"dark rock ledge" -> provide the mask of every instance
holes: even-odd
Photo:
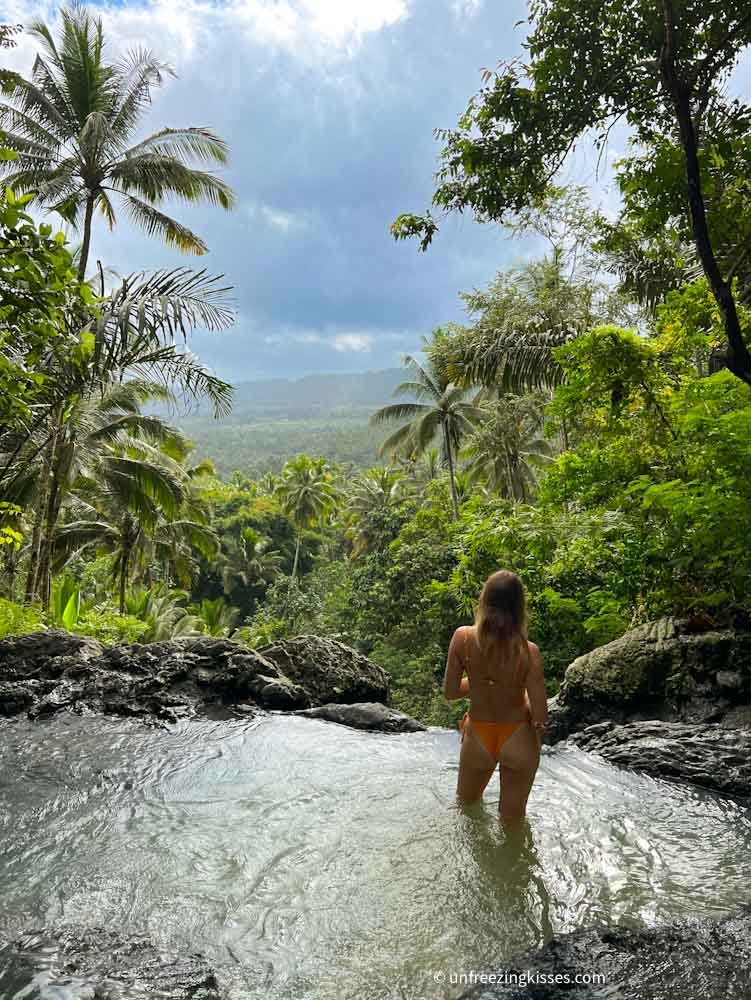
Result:
[[[297,711],[335,704],[319,716],[363,728],[383,728],[387,731],[414,731],[420,724],[383,706],[388,697],[388,676],[382,668],[358,652],[334,640],[304,635],[257,651],[226,639],[203,636],[156,643],[106,646],[93,639],[56,629],[0,640],[0,716],[26,715],[34,720],[64,710],[79,713],[99,713],[173,722],[219,708],[249,712],[261,710]]]
[[[567,669],[560,691],[549,703],[549,724],[545,741],[552,744],[568,738],[583,749],[598,753],[614,764],[643,771],[656,777],[687,782],[735,797],[751,797],[751,633],[746,622],[734,628],[718,628],[700,620],[666,618],[635,628],[623,636],[576,659]]]
[[[701,1000],[743,1000],[751,995],[751,909],[747,907],[718,920],[692,920],[641,930],[618,927],[587,928],[553,938],[548,944],[486,969],[486,982],[480,981],[454,994],[468,1000]],[[162,997],[171,1000],[225,1000],[222,969],[213,970],[200,954],[179,955],[157,948],[149,938],[96,928],[68,927],[60,929],[32,931],[0,946],[0,996],[52,996],[73,1000],[133,1000],[137,997]],[[505,974],[529,976],[527,982],[490,982]],[[585,984],[574,981],[583,974],[603,976],[603,982]],[[454,970],[447,958],[447,975]]]
[[[351,704],[328,704],[315,708],[303,710],[297,714],[336,723],[353,728],[369,731],[378,731],[390,733],[410,733],[425,731],[427,727],[410,716],[377,702]]]
[[[517,974],[532,973],[548,980],[525,984],[481,983],[471,986],[459,995],[466,1000],[669,1000],[742,1000],[751,996],[751,911],[748,907],[737,913],[719,920],[693,920],[646,930],[619,928],[588,928],[552,939],[545,947],[519,956],[506,969]],[[597,984],[577,984],[574,977],[594,973],[604,976],[604,982]],[[488,969],[489,974],[504,972],[503,968]]]
[[[595,752],[614,764],[643,772],[655,777],[685,782],[736,797],[751,798],[751,731],[730,730],[715,724],[693,724],[646,721],[619,725],[609,722],[593,725],[569,737],[571,742],[583,749]]]
[[[63,1000],[131,1000],[148,997],[176,1000],[223,1000],[225,993],[221,991],[214,972],[200,955],[175,955],[157,948],[147,936],[129,936],[99,928],[67,927],[57,930],[30,931],[0,949],[0,997],[54,997]],[[42,991],[27,992],[32,983]]]

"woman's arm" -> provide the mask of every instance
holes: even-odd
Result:
[[[526,686],[532,725],[540,731],[544,728],[548,718],[547,701],[547,696],[545,684],[542,658],[538,647],[534,644],[529,642],[530,660],[527,676]]]
[[[449,648],[443,683],[443,693],[445,698],[450,701],[459,699],[467,696],[469,692],[469,683],[468,678],[464,676],[465,670],[465,665],[462,653],[463,641],[463,628],[456,630],[452,638]]]

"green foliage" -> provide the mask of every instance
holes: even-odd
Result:
[[[226,636],[231,635],[239,616],[239,610],[230,606],[222,596],[212,600],[205,598],[199,604],[191,606],[190,610],[195,617],[197,624],[201,631],[213,636]]]
[[[36,225],[24,209],[31,197],[16,197],[12,189],[6,188],[0,195],[0,426],[27,426],[32,418],[32,406],[54,392],[48,369],[50,355],[61,358],[72,352],[78,342],[78,330],[71,320],[91,299],[89,289],[77,283],[71,257],[61,233],[54,234],[49,224]]]
[[[53,626],[65,628],[69,631],[94,638],[105,644],[148,641],[148,626],[134,617],[119,615],[111,605],[98,605],[82,611],[76,605],[76,594],[74,589],[69,589],[65,609],[70,609],[64,614],[46,615],[38,606],[26,606],[0,598],[0,639],[10,636],[27,634]],[[69,582],[66,587],[72,588]]]
[[[0,639],[10,636],[32,633],[45,627],[44,617],[39,609],[34,607],[27,607],[0,597]]]

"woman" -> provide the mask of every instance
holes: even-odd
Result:
[[[541,656],[538,647],[526,639],[526,600],[522,582],[515,573],[503,570],[489,576],[481,592],[474,626],[459,627],[454,634],[449,649],[443,687],[445,698],[453,700],[469,696],[471,706],[461,722],[462,736],[457,793],[460,802],[467,804],[480,799],[496,767],[500,764],[501,790],[500,813],[504,823],[518,822],[524,817],[528,798],[539,762],[541,732],[547,720],[547,701]]]

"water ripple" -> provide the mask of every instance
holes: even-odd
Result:
[[[466,814],[455,809],[457,734],[437,730],[402,737],[365,734],[298,717],[182,723],[169,733],[122,720],[62,717],[33,725],[21,720],[0,723],[0,835],[3,841],[0,930],[7,936],[30,924],[66,921],[145,931],[166,947],[201,951],[218,966],[234,1000],[256,998],[437,997],[431,969],[483,967],[593,920],[643,926],[685,915],[718,916],[751,899],[747,876],[751,813],[734,802],[620,770],[570,747],[544,752],[530,807],[529,828],[516,836],[505,835],[497,820],[498,782],[489,787],[484,804]]]

